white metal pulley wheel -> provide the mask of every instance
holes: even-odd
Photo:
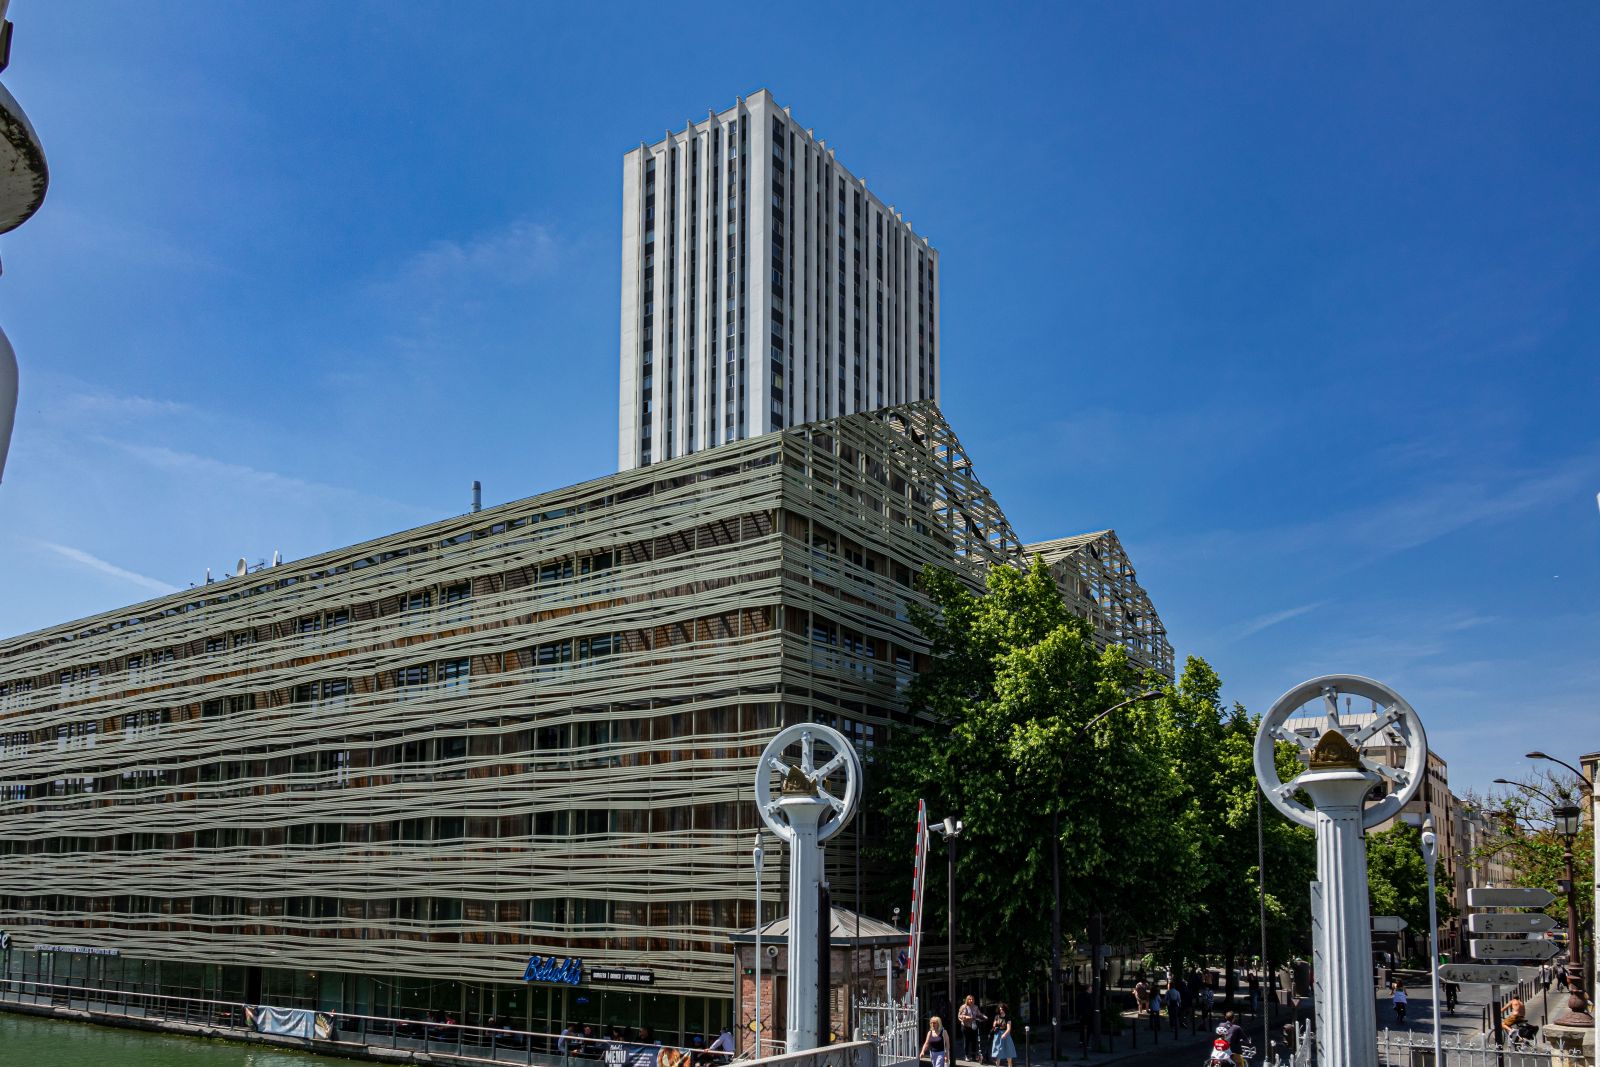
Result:
[[[832,809],[819,825],[818,842],[826,841],[838,833],[851,819],[860,803],[863,774],[860,759],[853,746],[838,730],[820,724],[802,723],[786,727],[771,740],[763,751],[756,775],[756,802],[763,819],[771,830],[785,841],[793,840],[793,832],[784,817],[772,784],[777,780],[781,789],[783,780],[796,768],[811,784],[810,794],[827,802]]]
[[[1303,759],[1329,730],[1338,731],[1357,753],[1361,766],[1383,780],[1390,788],[1385,796],[1364,809],[1363,824],[1368,829],[1395,816],[1418,792],[1426,775],[1427,744],[1420,718],[1410,704],[1384,683],[1355,675],[1330,675],[1308,680],[1281,696],[1262,719],[1254,744],[1255,773],[1270,803],[1288,818],[1304,826],[1314,826],[1313,811],[1297,799],[1295,780],[1284,782],[1279,777],[1275,756],[1276,742],[1286,741],[1300,747]],[[1356,721],[1346,723],[1343,719],[1362,720],[1373,713],[1364,710],[1341,717],[1338,700],[1345,695],[1373,701],[1378,709],[1370,722]],[[1392,766],[1390,760],[1374,758],[1379,748],[1391,752],[1400,747],[1405,751],[1401,766]],[[1301,726],[1315,726],[1315,736],[1306,736],[1286,725],[1292,718]],[[1320,714],[1304,706],[1319,698],[1324,702]]]

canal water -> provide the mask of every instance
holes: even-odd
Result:
[[[4,1067],[335,1067],[349,1067],[358,1061],[325,1057],[275,1048],[109,1027],[0,1012],[0,1064]]]

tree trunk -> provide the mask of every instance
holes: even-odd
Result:
[[[1225,993],[1224,1002],[1228,1009],[1234,1008],[1235,993],[1237,985],[1234,966],[1235,962],[1234,948],[1230,945],[1224,947],[1224,984]]]

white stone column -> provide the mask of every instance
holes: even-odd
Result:
[[[1306,772],[1295,779],[1295,786],[1305,790],[1313,802],[1319,879],[1322,889],[1323,912],[1321,922],[1326,949],[1318,982],[1323,995],[1316,1012],[1324,1030],[1318,1036],[1322,1059],[1318,1067],[1377,1067],[1375,992],[1370,970],[1371,938],[1363,823],[1363,800],[1376,781],[1376,776],[1358,768],[1331,768]]]
[[[819,892],[824,870],[822,849],[818,834],[819,820],[832,809],[827,801],[816,796],[787,795],[777,802],[795,836],[789,841],[790,855],[786,1052],[793,1053],[818,1048],[823,1036],[818,1034],[819,996],[817,981],[821,962],[818,955],[819,923],[831,923],[831,917],[819,915]]]

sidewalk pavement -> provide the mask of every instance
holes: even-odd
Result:
[[[1462,983],[1456,1012],[1441,1014],[1441,1032],[1457,1036],[1477,1035],[1483,1032],[1484,1010],[1489,1001],[1491,990],[1488,985],[1477,983]],[[1429,987],[1424,985],[1407,991],[1410,995],[1406,1023],[1397,1025],[1390,994],[1379,991],[1376,1002],[1376,1019],[1379,1030],[1412,1032],[1432,1030],[1432,1004]],[[1545,992],[1537,992],[1526,1000],[1527,1022],[1541,1026],[1546,1020],[1546,1007],[1551,1016],[1559,1015],[1564,1008],[1566,994],[1553,985]],[[1502,997],[1510,990],[1502,988]],[[1498,1023],[1498,1013],[1493,1020]]]

